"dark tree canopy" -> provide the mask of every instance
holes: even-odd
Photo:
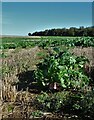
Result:
[[[32,34],[30,33],[28,33],[28,36],[32,36]]]
[[[42,31],[31,33],[33,34],[29,33],[27,34],[30,36],[89,36],[93,37],[94,35],[94,26],[90,27],[86,27],[86,28],[82,26],[78,28],[74,27],[70,27],[68,30],[68,28],[64,28],[58,29],[60,28],[56,29],[50,29]]]

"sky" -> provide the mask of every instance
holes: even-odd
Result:
[[[63,2],[93,2],[93,0],[2,0],[0,1],[7,2],[21,2],[19,1],[24,2],[28,2],[26,1],[31,2],[60,2],[58,1]]]
[[[87,27],[92,25],[92,2],[2,2],[2,34],[5,35],[26,35],[30,32],[32,33],[36,31],[40,31],[42,30],[56,28],[61,28],[78,27],[83,26]]]

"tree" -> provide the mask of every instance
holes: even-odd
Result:
[[[30,33],[28,33],[28,36],[32,36],[32,34]]]
[[[44,31],[35,32],[31,34],[32,33],[27,34],[30,36],[32,35],[33,36],[89,36],[93,37],[94,35],[94,26],[90,27],[86,27],[86,28],[83,26],[82,26],[78,28],[74,27],[70,27],[69,29],[65,28],[59,29],[61,28],[55,29],[48,29]]]

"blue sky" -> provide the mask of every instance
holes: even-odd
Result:
[[[8,2],[21,2],[19,1],[24,2],[28,2],[26,1],[31,2],[46,2],[44,1],[49,2],[60,2],[58,1],[63,2],[92,2],[94,0],[3,0],[1,1]]]
[[[92,25],[92,2],[3,2],[2,5],[2,34],[5,35],[27,35],[29,31],[30,32],[32,33],[33,32],[47,29],[56,28],[65,28],[63,27],[70,28],[68,27],[90,26]]]

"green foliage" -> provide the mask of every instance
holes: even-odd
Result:
[[[63,45],[64,47],[64,45],[69,47],[76,46],[89,47],[91,46],[94,47],[94,38],[92,37],[75,37],[73,38],[69,37],[71,38],[65,37],[66,38],[62,37],[61,38],[55,37],[50,38],[52,37],[48,37],[47,40],[42,40],[39,45],[40,47],[44,48],[50,46],[50,47],[54,47]]]
[[[87,92],[85,96],[84,97],[81,102],[81,106],[83,110],[83,114],[91,117],[94,118],[94,87],[93,90]]]
[[[0,45],[2,50],[2,48],[5,49],[10,49],[21,48],[25,48],[34,46],[38,45],[39,41],[41,41],[41,39],[38,40],[38,38],[34,39],[35,38],[30,39],[32,38],[22,38],[18,37],[20,38],[12,37],[14,38],[11,37],[7,38],[9,37],[6,37],[2,38],[2,41]]]
[[[78,28],[74,27],[70,27],[68,30],[68,28],[64,28],[60,29],[61,28],[55,29],[49,29],[42,31],[32,33],[32,36],[94,36],[94,26],[84,28],[84,26],[82,26]]]
[[[69,46],[67,47],[75,46],[90,47],[90,46],[94,47],[94,38],[92,37],[43,37],[39,39],[35,38],[37,39],[31,38],[6,38],[6,37],[2,39],[2,44],[0,44],[1,48],[2,50],[2,48],[5,49],[10,49],[21,48],[25,48],[29,47],[29,48],[33,46],[37,46],[36,45],[43,48],[47,47],[51,46],[49,47],[62,46]]]
[[[63,114],[67,114],[76,115],[80,117],[80,118],[84,118],[89,116],[92,120],[94,117],[94,90],[90,90],[90,91],[85,92],[87,93],[76,91],[78,92],[65,91],[59,92],[52,94],[53,93],[47,94],[48,93],[43,93],[37,96],[35,102],[36,100],[36,108],[42,111],[51,112],[62,113],[63,111]]]
[[[66,91],[62,91],[64,92],[60,92],[52,94],[42,93],[42,94],[37,96],[36,101],[37,105],[36,106],[37,108],[43,111],[52,112],[58,112],[62,109],[65,104],[67,100],[70,95],[70,93]]]
[[[64,111],[65,109],[67,113],[75,114],[81,117],[88,117],[88,116],[93,119],[94,117],[94,90],[89,90],[91,91],[87,91],[87,93],[81,92],[72,93],[70,97],[69,98],[69,99],[66,103],[64,107]]]
[[[46,57],[46,53],[44,52],[40,52],[36,55],[41,59]]]
[[[63,87],[61,88],[72,89],[79,89],[83,87],[84,86],[89,83],[89,79],[84,73],[83,69],[84,65],[88,60],[84,57],[83,56],[79,57],[75,56],[68,51],[66,50],[62,52],[57,52],[57,50],[55,50],[53,54],[45,58],[43,62],[39,64],[38,63],[37,70],[35,70],[35,77],[37,81],[38,85],[42,86],[46,86],[50,84],[51,83],[57,82],[61,86]]]
[[[7,107],[8,111],[8,112],[12,112],[14,108],[14,106],[12,105],[8,105],[8,109]]]
[[[33,111],[30,116],[30,118],[34,117],[32,118],[39,117],[43,116],[43,113],[41,111],[37,110],[35,111]]]

